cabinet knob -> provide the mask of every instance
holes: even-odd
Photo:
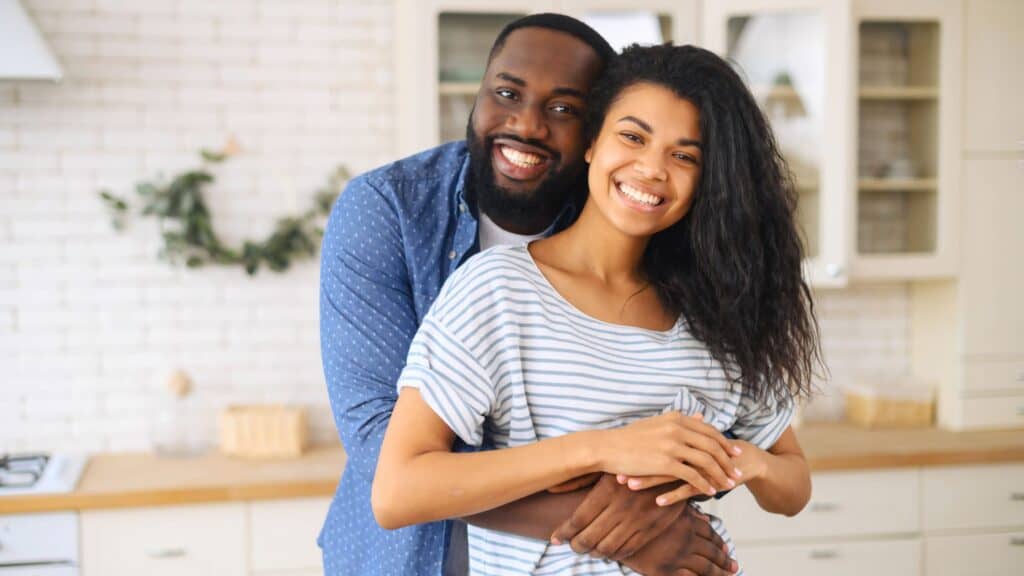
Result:
[[[1017,547],[1024,547],[1024,537],[1011,537],[1010,542],[1010,546]]]
[[[1024,502],[1024,492],[1014,492],[1010,494],[1010,499],[1011,501],[1020,502]]]
[[[837,550],[831,549],[822,549],[818,550],[812,550],[809,555],[810,558],[814,560],[826,560],[838,558],[839,554]]]
[[[812,502],[810,505],[810,510],[814,512],[833,512],[839,509],[839,504],[831,502]]]
[[[178,558],[186,556],[187,552],[184,548],[163,548],[161,549],[156,549],[148,550],[146,553],[148,557],[156,559],[161,559]]]

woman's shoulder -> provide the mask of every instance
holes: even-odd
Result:
[[[474,280],[491,282],[505,280],[517,277],[524,277],[530,270],[531,262],[526,246],[499,245],[480,252],[471,257],[453,273],[452,280],[464,282]]]

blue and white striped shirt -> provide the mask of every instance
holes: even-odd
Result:
[[[603,322],[584,314],[559,295],[537,267],[525,246],[492,248],[472,258],[449,277],[414,338],[397,387],[413,387],[464,443],[480,446],[486,437],[496,448],[517,446],[577,431],[616,427],[670,410],[703,414],[706,421],[721,431],[730,430],[737,436],[763,448],[772,446],[791,421],[792,403],[758,402],[731,384],[721,365],[713,359],[704,345],[691,336],[682,317],[666,332]],[[469,526],[470,572],[479,575],[557,574],[633,574],[631,570],[614,562],[575,554],[570,547]],[[720,519],[713,518],[712,525],[734,550]]]

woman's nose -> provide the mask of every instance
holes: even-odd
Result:
[[[633,169],[643,178],[651,180],[664,180],[667,176],[662,162],[658,158],[643,157],[637,159],[633,165]]]

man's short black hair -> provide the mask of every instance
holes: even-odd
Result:
[[[596,31],[585,23],[575,18],[563,14],[553,13],[538,13],[525,16],[511,22],[504,27],[496,38],[488,56],[488,64],[502,48],[509,34],[516,30],[524,28],[543,28],[569,34],[582,41],[592,48],[600,59],[603,69],[616,54],[614,50],[606,40]]]

